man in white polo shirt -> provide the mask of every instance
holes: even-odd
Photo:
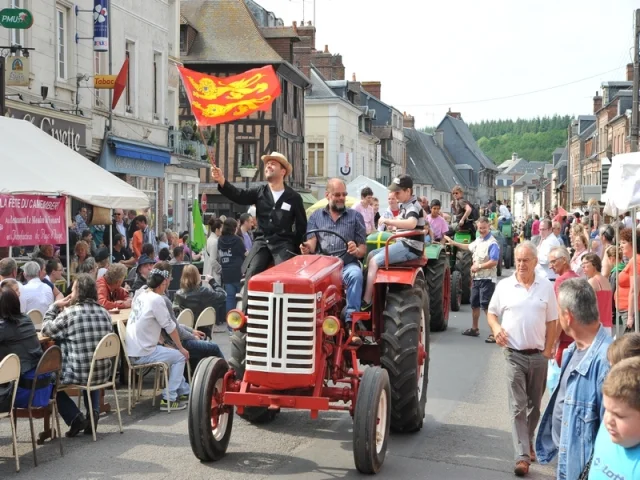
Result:
[[[539,231],[541,240],[537,248],[537,254],[538,262],[544,273],[549,280],[555,281],[556,275],[555,271],[550,267],[549,260],[549,254],[551,250],[556,247],[562,246],[562,245],[552,230],[552,222],[548,219],[544,219],[540,221]]]
[[[488,308],[488,321],[497,344],[504,348],[504,353],[507,364],[507,372],[510,412],[512,420],[512,434],[516,463],[514,472],[518,477],[528,474],[530,462],[535,461],[533,436],[540,417],[540,406],[546,383],[548,359],[552,358],[556,324],[558,317],[557,304],[552,283],[536,274],[538,253],[534,244],[528,241],[518,245],[515,251],[516,273],[500,282],[497,286]]]

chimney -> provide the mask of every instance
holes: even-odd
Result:
[[[324,53],[329,53],[329,49],[328,45],[325,45],[324,49]]]
[[[444,131],[440,129],[434,131],[434,139],[437,145],[442,149],[444,149]]]
[[[312,26],[312,22],[310,21],[308,21],[307,24],[307,26]]]
[[[294,29],[297,29],[297,21],[293,21],[292,24]]]
[[[352,81],[354,82],[358,81],[356,79],[356,73],[354,73],[356,72],[352,73]]]
[[[594,114],[599,111],[602,107],[603,102],[603,98],[600,96],[598,91],[596,91],[596,93],[594,97],[593,98],[593,112]]]
[[[410,115],[408,115],[405,111],[403,114],[403,126],[404,128],[408,128],[415,129],[415,120],[414,116]]]
[[[377,81],[370,81],[368,82],[362,82],[361,87],[367,92],[371,95],[380,100],[381,100],[381,82]]]
[[[461,113],[459,112],[452,112],[450,107],[446,115],[448,115],[454,118],[461,119]]]
[[[518,155],[515,151],[513,154],[512,152],[512,162],[513,162],[517,161],[518,157]]]
[[[633,81],[634,73],[634,67],[633,63],[629,63],[626,67],[626,80],[629,81]]]

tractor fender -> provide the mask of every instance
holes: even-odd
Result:
[[[401,284],[414,286],[416,278],[421,269],[422,268],[410,268],[397,266],[397,268],[391,267],[387,269],[382,269],[378,270],[374,283],[375,285],[384,284]]]
[[[425,256],[426,256],[428,260],[436,260],[440,257],[440,253],[441,251],[444,247],[442,244],[438,243],[433,243],[426,246],[425,247]]]

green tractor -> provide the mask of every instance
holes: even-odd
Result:
[[[449,311],[459,311],[462,298],[462,274],[458,271],[452,271],[448,252],[442,244],[430,244],[425,246],[425,254],[428,260],[427,264],[423,267],[429,299],[430,313],[430,330],[434,332],[441,332],[448,328]],[[386,241],[392,234],[388,232],[371,233],[367,238],[367,247],[368,253],[373,250],[384,246]]]

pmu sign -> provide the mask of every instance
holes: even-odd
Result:
[[[27,29],[31,27],[34,21],[33,16],[29,10],[17,8],[7,8],[0,10],[0,26],[12,29]]]
[[[93,49],[97,52],[107,52],[109,49],[109,34],[108,30],[109,0],[94,0],[93,20],[94,22]]]

